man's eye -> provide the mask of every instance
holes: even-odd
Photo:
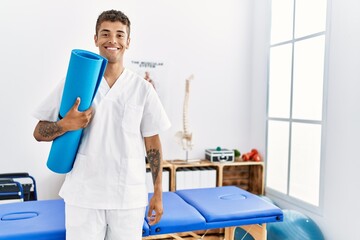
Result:
[[[100,35],[103,37],[107,37],[109,35],[105,33],[104,33]]]
[[[119,33],[118,38],[124,38],[125,36],[121,34],[120,35]]]

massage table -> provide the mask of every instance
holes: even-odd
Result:
[[[225,228],[225,239],[229,240],[234,238],[235,227],[240,226],[247,230],[251,229],[250,234],[256,239],[266,239],[266,229],[265,224],[271,222],[278,222],[283,220],[283,214],[280,209],[264,199],[239,188],[232,186],[198,189],[181,190],[174,192],[164,192],[163,197],[164,213],[160,222],[150,227],[145,216],[143,227],[143,239],[160,239],[160,235],[168,235],[176,239],[183,239],[175,234],[186,232],[197,235],[192,231]],[[65,223],[64,204],[63,200],[44,200],[38,201],[4,204],[0,206],[0,240],[15,240],[19,239],[26,240],[30,239],[45,240],[65,240]]]

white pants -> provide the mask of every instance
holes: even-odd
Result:
[[[103,210],[82,208],[69,205],[66,204],[65,208],[66,224],[66,239],[69,240],[142,240],[142,229],[145,213],[145,207],[141,208],[120,210]]]

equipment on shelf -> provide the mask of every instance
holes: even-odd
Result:
[[[232,150],[227,149],[223,149],[219,147],[215,148],[217,149],[206,149],[205,152],[205,158],[210,161],[213,162],[233,162],[234,160],[234,151]]]

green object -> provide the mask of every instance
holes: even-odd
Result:
[[[234,149],[234,156],[236,157],[240,157],[241,155],[240,151],[238,149]]]
[[[216,149],[216,151],[221,151],[222,149],[219,145]]]

